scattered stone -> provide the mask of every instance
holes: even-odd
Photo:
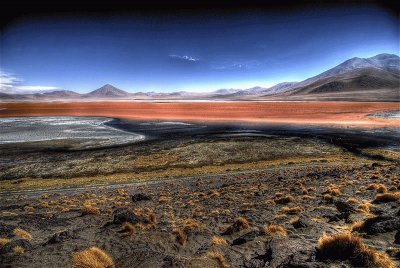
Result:
[[[142,223],[149,224],[150,222],[150,220],[142,216],[139,216],[137,215],[132,211],[126,208],[117,208],[113,213],[113,223],[116,224],[121,224],[125,222],[128,222],[132,224]]]
[[[399,244],[400,244],[400,230],[398,230],[395,236],[395,238],[394,243]]]
[[[152,200],[151,196],[146,194],[140,193],[136,193],[138,194],[134,194],[131,198],[133,202],[146,201]]]
[[[247,233],[234,240],[233,240],[231,245],[240,245],[244,244],[253,240],[258,236],[259,236],[259,231],[254,230],[252,231]]]
[[[302,228],[306,228],[312,225],[313,225],[312,221],[302,215],[303,216],[300,216],[298,220],[293,223],[293,227],[297,229]]]
[[[5,237],[9,238],[13,236],[13,230],[17,227],[12,225],[0,222],[0,237]]]
[[[9,253],[13,251],[13,248],[18,246],[23,248],[25,251],[29,251],[33,249],[33,247],[29,241],[25,239],[17,239],[11,241],[2,247],[0,249],[0,254],[4,254]]]
[[[368,234],[373,234],[390,232],[399,230],[400,228],[400,218],[395,216],[396,215],[379,215],[379,216],[371,218],[369,218],[365,221],[361,230],[362,231],[367,233]]]
[[[315,255],[315,247],[311,244],[301,240],[295,240],[284,238],[286,239],[272,239],[268,241],[266,246],[267,250],[264,256],[265,264],[261,267],[266,267],[266,266],[275,268],[278,267],[329,267],[321,263],[316,263],[313,259],[313,255]]]
[[[58,232],[51,236],[48,240],[44,245],[50,244],[54,244],[62,242],[72,237],[73,233],[71,232],[73,231],[67,230],[59,232]]]
[[[343,200],[337,200],[333,202],[335,206],[340,213],[340,214],[338,217],[338,218],[347,220],[351,214],[356,212],[356,210],[354,206],[350,204]]]

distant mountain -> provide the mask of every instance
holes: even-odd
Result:
[[[354,58],[347,60],[340,64],[315,76],[300,82],[283,82],[268,88],[258,86],[247,89],[221,89],[211,92],[198,92],[178,91],[169,93],[151,92],[143,92],[129,93],[108,84],[87,94],[80,94],[72,91],[64,90],[58,90],[44,93],[28,94],[20,94],[0,93],[0,100],[8,100],[12,101],[25,100],[33,101],[37,100],[58,99],[69,99],[74,100],[82,98],[91,99],[112,99],[163,100],[326,100],[333,101],[337,100],[368,101],[400,101],[400,60],[399,56],[392,54],[381,54],[368,58]]]
[[[107,84],[89,93],[83,95],[83,97],[96,98],[121,98],[128,97],[130,94],[127,92],[117,88],[109,84]]]
[[[365,82],[369,80],[373,81],[379,75],[383,75],[382,79],[387,79],[385,78],[393,79],[393,77],[398,77],[400,73],[400,60],[399,56],[392,54],[380,54],[370,58],[353,58],[346,61],[320,74],[305,80],[296,84],[292,89],[298,89],[294,92],[300,92],[302,88],[310,85],[318,81],[324,81],[324,79],[335,77],[338,77],[339,80],[343,77],[349,74],[356,75],[356,73],[367,75],[371,75],[375,78],[361,78],[358,80]],[[372,75],[374,69],[376,70],[376,74]],[[365,88],[365,85],[359,88]],[[357,85],[353,83],[353,86],[357,86]],[[370,86],[373,87],[374,83]],[[390,81],[389,84],[393,84]]]
[[[55,91],[43,93],[41,95],[46,97],[61,98],[77,98],[81,96],[82,95],[78,93],[73,91],[65,90],[59,90]]]

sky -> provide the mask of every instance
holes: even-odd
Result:
[[[240,11],[221,13],[178,14],[93,16],[64,16],[41,17],[17,21],[2,30],[0,48],[0,90],[7,93],[62,89],[85,93],[100,87],[107,83],[130,92],[210,91],[225,88],[249,88],[255,86],[268,87],[281,82],[292,81],[301,81],[318,74],[352,57],[370,57],[380,53],[399,54],[399,18],[392,13],[375,6],[349,6],[345,8],[322,8],[279,11]]]

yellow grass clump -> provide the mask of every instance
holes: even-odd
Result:
[[[132,235],[136,233],[136,227],[130,223],[129,222],[125,222],[122,224],[123,232],[124,232],[130,235]]]
[[[185,219],[183,225],[183,229],[186,233],[196,231],[200,231],[201,229],[201,224],[196,221],[192,219]]]
[[[227,241],[223,238],[218,236],[213,236],[212,239],[212,244],[215,245],[219,245],[224,246],[228,245]]]
[[[347,260],[351,261],[352,265],[356,267],[379,268],[395,268],[396,266],[394,262],[384,253],[378,252],[365,245],[360,238],[349,233],[339,233],[334,235],[323,235],[318,242],[318,258],[322,259],[339,260]]]
[[[25,249],[20,246],[17,246],[13,248],[12,251],[17,254],[21,254],[24,253]]]
[[[180,245],[184,246],[185,245],[187,240],[185,235],[183,231],[180,229],[177,228],[173,230],[173,233],[176,237],[176,239]]]
[[[0,248],[4,246],[10,242],[11,242],[11,240],[7,238],[0,238]]]
[[[286,236],[287,234],[287,232],[285,228],[279,225],[275,224],[269,224],[264,227],[264,231],[265,235],[272,236],[276,235],[277,236]]]
[[[276,199],[275,202],[279,204],[286,204],[294,201],[296,199],[291,195],[287,195],[283,197],[281,197]]]
[[[284,207],[282,208],[282,212],[286,213],[287,214],[296,214],[301,212],[304,210],[299,206],[295,206],[297,207]]]
[[[100,212],[99,208],[96,207],[92,205],[86,204],[81,207],[81,211],[83,215],[99,215],[100,213]]]
[[[32,235],[28,232],[20,228],[16,228],[15,230],[14,228],[13,234],[24,239],[31,240],[33,239]]]
[[[72,268],[114,268],[115,266],[111,257],[106,253],[102,250],[97,247],[90,247],[90,248],[77,252],[73,253],[72,258]]]
[[[207,256],[212,259],[215,259],[218,263],[221,268],[228,268],[229,266],[222,252],[216,251],[211,251],[207,253]]]
[[[387,193],[377,194],[374,201],[377,202],[382,202],[380,203],[386,202],[390,202],[400,200],[400,192],[395,192],[393,193]]]
[[[243,217],[237,217],[236,219],[235,217],[233,224],[226,229],[225,233],[228,234],[233,234],[233,233],[241,231],[249,228],[250,226],[250,225],[247,219]]]

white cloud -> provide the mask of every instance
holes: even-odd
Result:
[[[258,67],[262,64],[257,60],[249,60],[251,61],[237,62],[227,62],[220,64],[213,64],[212,68],[216,70],[244,70],[253,69]]]
[[[45,92],[50,91],[56,90],[59,88],[52,86],[47,86],[33,85],[35,86],[29,85],[23,86],[19,85],[24,81],[13,74],[7,73],[0,70],[0,92],[4,93],[13,94],[35,93]]]
[[[199,61],[199,59],[191,57],[192,56],[183,55],[183,56],[171,54],[171,55],[168,56],[171,58],[187,61],[191,62],[195,62]]]

